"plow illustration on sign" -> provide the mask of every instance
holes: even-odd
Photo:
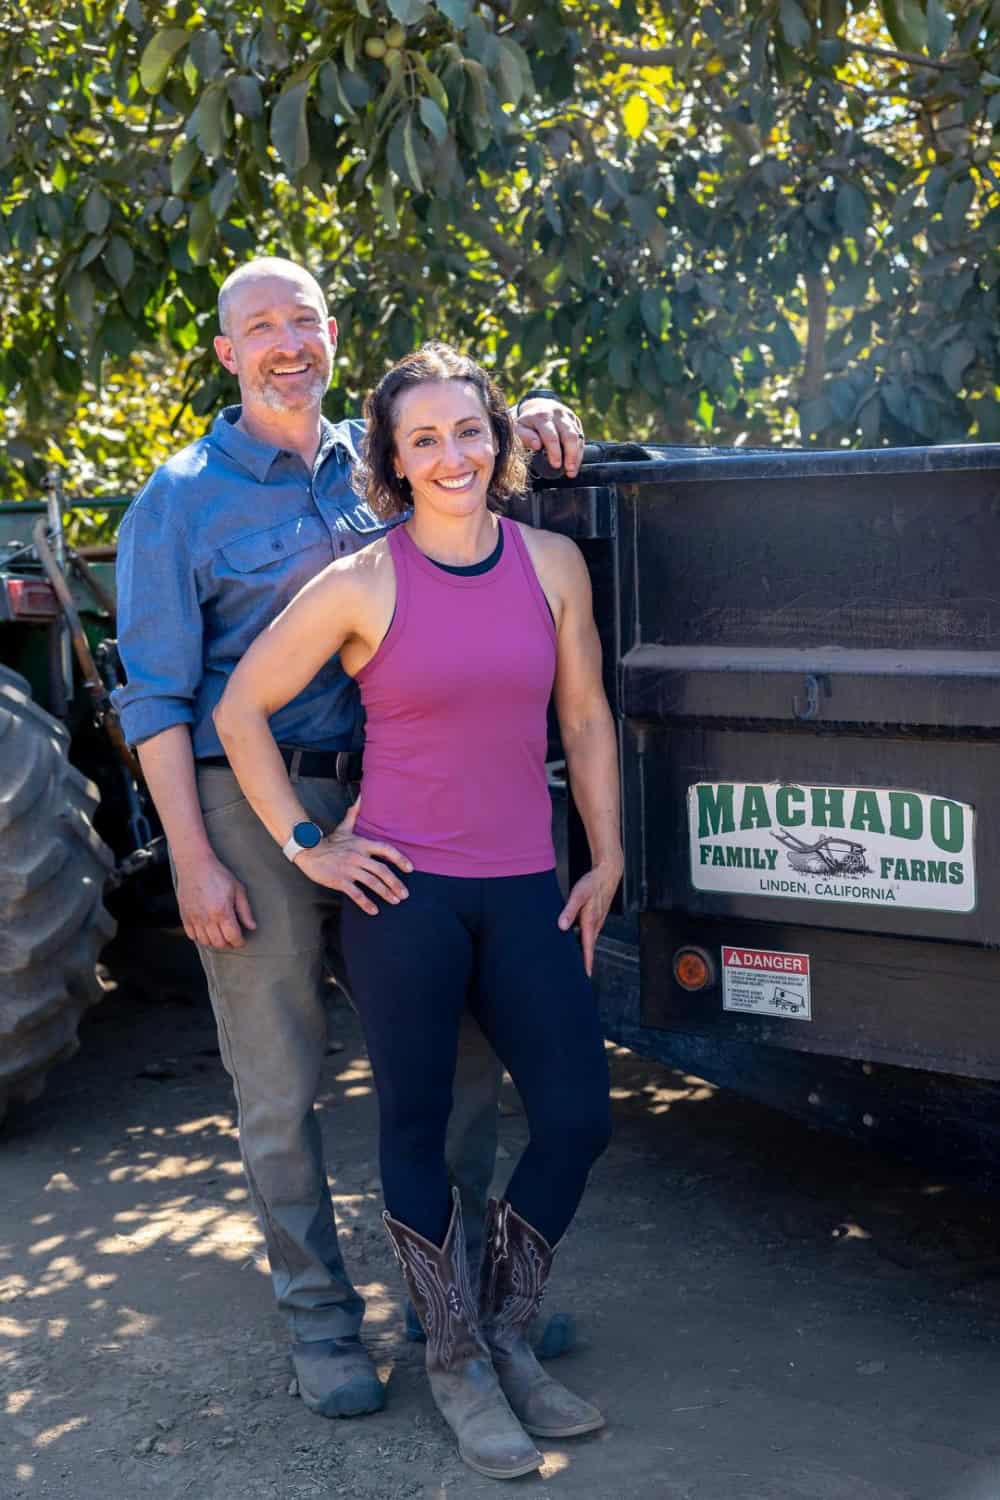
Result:
[[[863,875],[871,872],[865,856],[865,846],[854,841],[824,836],[811,845],[785,830],[774,834],[774,838],[788,848],[788,863],[797,872],[815,875]]]

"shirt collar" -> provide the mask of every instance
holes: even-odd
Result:
[[[243,409],[240,404],[224,407],[215,420],[210,431],[211,440],[229,456],[250,472],[259,483],[265,481],[275,460],[287,451],[252,436],[236,425]],[[347,458],[354,460],[357,456],[348,420],[334,425],[321,415],[320,445],[317,457],[320,462],[335,447],[344,448]]]

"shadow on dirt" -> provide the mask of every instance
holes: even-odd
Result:
[[[681,1073],[611,1047],[616,1133],[557,1264],[550,1306],[574,1305],[587,1343],[559,1372],[608,1411],[610,1427],[594,1441],[548,1446],[546,1472],[524,1486],[535,1497],[571,1494],[574,1500],[842,1500],[992,1500],[1000,1491],[994,1396],[1000,1377],[1000,1285],[994,1204],[883,1155],[814,1132]],[[183,941],[148,933],[108,952],[108,997],[84,1028],[82,1054],[54,1074],[45,1097],[9,1121],[0,1139],[0,1412],[0,1491],[5,1497],[122,1500],[152,1486],[168,1500],[294,1500],[323,1496],[475,1500],[498,1491],[462,1468],[426,1391],[418,1349],[401,1341],[401,1290],[379,1219],[375,1100],[354,1014],[333,994],[321,1109],[344,1255],[369,1304],[364,1333],[391,1388],[385,1415],[336,1425],[310,1415],[289,1392],[290,1370],[239,1162],[233,1106],[198,968]],[[498,1179],[505,1179],[527,1135],[511,1089],[506,1090]]]

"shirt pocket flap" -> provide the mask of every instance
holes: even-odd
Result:
[[[387,529],[387,522],[374,514],[365,502],[354,497],[354,504],[344,504],[340,511],[340,519],[351,530],[365,537],[373,537]]]
[[[280,561],[310,547],[322,544],[327,534],[322,522],[316,516],[300,516],[271,527],[237,538],[224,544],[220,549],[228,564],[237,572],[251,572]]]

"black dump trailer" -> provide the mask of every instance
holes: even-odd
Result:
[[[818,1123],[892,1144],[936,1167],[992,1185],[1000,1146],[1000,445],[868,451],[671,449],[628,444],[599,447],[574,481],[542,480],[517,516],[575,537],[590,566],[608,690],[620,735],[625,872],[620,902],[601,941],[596,975],[607,1036],[635,1050]],[[569,808],[569,875],[587,868],[586,843]]]

